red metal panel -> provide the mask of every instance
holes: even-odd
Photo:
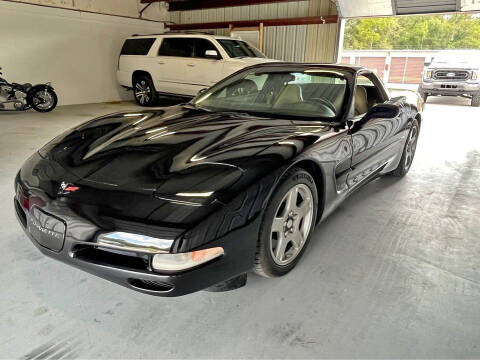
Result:
[[[406,57],[392,57],[391,61],[391,65],[390,74],[388,82],[393,83],[404,83],[404,77],[406,61]]]
[[[424,66],[425,58],[423,57],[409,57],[407,62],[407,66],[405,78],[405,83],[412,84],[420,84],[422,81],[422,74]]]
[[[385,57],[359,57],[361,58],[357,58],[357,64],[367,68],[377,73],[378,76],[383,80],[383,76],[385,67]]]

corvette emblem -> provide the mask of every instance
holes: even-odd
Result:
[[[58,194],[61,195],[65,195],[76,191],[79,190],[79,187],[69,183],[63,182],[62,181]]]

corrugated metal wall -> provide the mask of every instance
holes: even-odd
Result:
[[[264,34],[263,51],[268,57],[281,60],[303,62],[333,62],[336,56],[338,24],[326,24],[324,25],[306,25],[286,26],[264,27]],[[216,22],[243,20],[274,19],[326,15],[337,15],[337,8],[331,0],[303,0],[297,1],[224,8],[170,12],[170,20],[177,24]],[[228,35],[228,29],[210,30],[218,35]]]

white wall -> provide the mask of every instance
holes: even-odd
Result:
[[[64,8],[103,13],[115,15],[126,16],[137,18],[140,10],[144,8],[145,4],[140,3],[141,0],[7,0],[10,1],[15,1],[19,2]],[[165,3],[154,3],[147,8],[141,18],[162,21],[169,20],[169,15]]]
[[[59,95],[59,105],[114,101],[131,99],[132,95],[116,84],[116,70],[118,57],[124,38],[135,33],[143,33],[162,32],[164,27],[162,23],[66,10],[19,3],[0,1],[0,64],[3,68],[4,75],[9,81],[38,83],[50,81]]]

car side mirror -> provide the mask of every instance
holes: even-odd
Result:
[[[400,112],[400,108],[397,106],[390,103],[381,103],[383,104],[378,104],[372,107],[367,113],[365,117],[365,118],[369,119],[370,118],[383,118],[390,119],[394,118],[398,116]]]
[[[424,64],[425,67],[429,67],[431,64],[431,62],[427,61],[425,61]]]
[[[206,50],[205,53],[205,58],[218,60],[219,59],[220,59],[219,53],[215,50]]]

